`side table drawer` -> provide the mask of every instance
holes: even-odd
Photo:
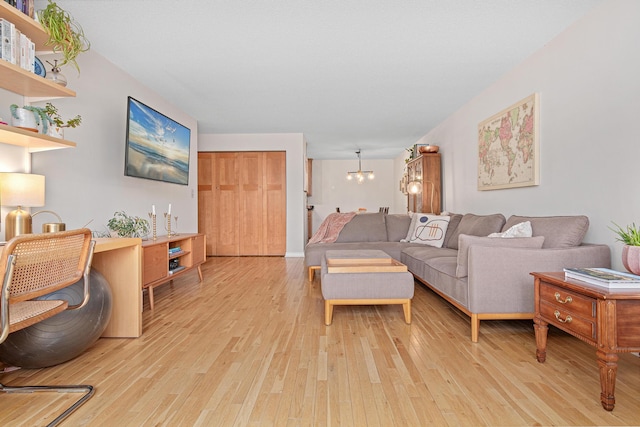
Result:
[[[549,284],[543,282],[540,285],[540,303],[545,302],[557,306],[562,311],[568,312],[573,315],[577,315],[586,318],[596,318],[596,300]]]
[[[592,341],[596,341],[596,318],[584,318],[578,313],[569,311],[562,307],[544,301],[540,301],[540,315],[551,324],[571,333]]]

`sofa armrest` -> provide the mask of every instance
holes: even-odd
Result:
[[[473,246],[469,247],[468,268],[469,310],[473,313],[532,313],[534,309],[534,287],[531,272],[544,272],[561,271],[566,267],[610,267],[611,258],[609,245],[585,244],[577,247],[540,249]]]

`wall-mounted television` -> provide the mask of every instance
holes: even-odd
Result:
[[[127,103],[127,122],[125,160],[125,175],[130,176],[184,185],[188,185],[190,152],[190,129],[184,126],[152,108],[129,96]]]

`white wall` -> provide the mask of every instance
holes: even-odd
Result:
[[[637,175],[640,141],[637,125],[640,114],[640,51],[637,44],[640,39],[640,2],[629,0],[612,0],[595,9],[459,110],[417,142],[440,145],[443,159],[444,209],[455,212],[494,213],[533,215],[562,215],[585,214],[590,218],[590,228],[585,241],[609,244],[612,249],[612,262],[615,268],[623,269],[620,259],[621,245],[609,229],[612,221],[622,225],[640,222],[640,201]],[[540,93],[540,186],[480,192],[477,188],[477,129],[478,123],[534,92]]]
[[[289,133],[285,134],[205,134],[199,135],[199,152],[214,151],[286,151],[287,229],[286,257],[304,257],[306,222],[306,194],[303,187],[304,183],[306,144],[303,134],[297,133]]]
[[[69,229],[81,227],[88,223],[88,227],[95,231],[105,231],[107,222],[115,211],[124,210],[128,214],[147,218],[153,203],[161,215],[172,202],[172,214],[178,216],[178,232],[197,232],[197,122],[121,70],[94,51],[90,51],[79,56],[78,61],[81,71],[80,77],[72,67],[66,67],[63,71],[69,82],[69,87],[77,92],[77,97],[51,100],[66,118],[81,114],[83,122],[79,128],[66,130],[65,138],[77,143],[77,148],[50,151],[28,155],[24,149],[0,144],[0,171],[27,171],[20,156],[31,157],[32,172],[46,175],[46,206],[42,208],[32,208],[32,212],[46,209],[58,213]],[[127,95],[132,96],[191,129],[191,166],[188,186],[146,180],[124,176],[124,159]],[[40,232],[42,222],[55,222],[55,217],[42,213],[34,218],[34,232]],[[5,102],[5,92],[2,92],[2,105],[8,106],[13,101]],[[158,234],[164,234],[163,227],[159,223]],[[3,218],[8,208],[4,207],[2,214]]]

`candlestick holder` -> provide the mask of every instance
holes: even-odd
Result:
[[[171,236],[173,235],[171,232],[171,214],[165,212],[164,215],[164,216],[167,221],[165,228],[167,231],[167,236]]]
[[[156,214],[155,214],[151,212],[148,214],[151,220],[152,226],[152,240],[157,240],[157,236],[156,219]]]

